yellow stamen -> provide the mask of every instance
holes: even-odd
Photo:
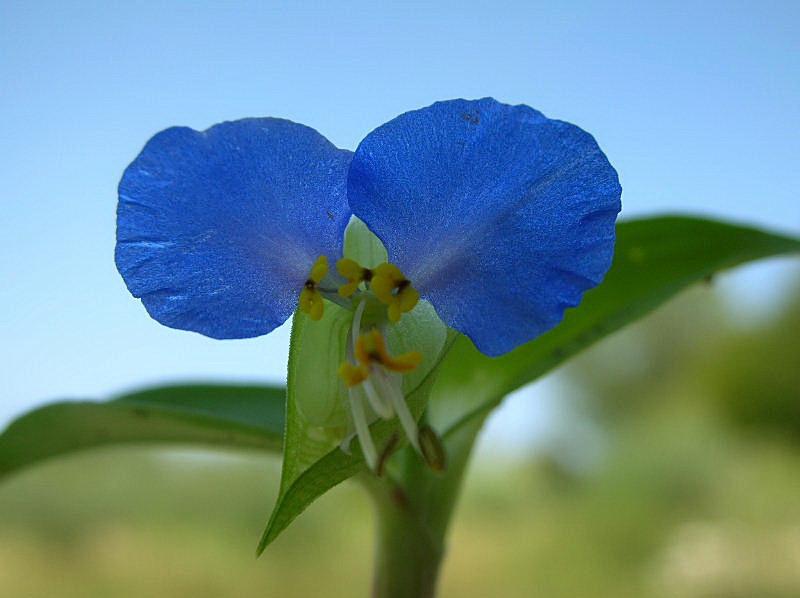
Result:
[[[368,369],[362,365],[354,365],[346,361],[341,364],[338,373],[339,375],[345,383],[347,387],[354,387],[366,380],[369,374]]]
[[[319,284],[327,274],[329,269],[327,256],[323,255],[320,255],[312,266],[309,278],[315,283]]]
[[[388,306],[388,314],[389,320],[395,323],[399,321],[403,313],[410,312],[416,305],[420,297],[418,292],[405,277],[402,272],[395,264],[385,263],[378,266],[373,273],[370,283],[370,288],[379,300]]]
[[[365,268],[353,260],[348,258],[344,258],[337,261],[337,270],[341,276],[349,281],[338,289],[338,293],[344,298],[348,298],[356,292],[361,282],[370,280],[372,276],[372,270]]]
[[[300,310],[308,314],[311,319],[317,321],[321,319],[323,315],[324,309],[323,299],[321,294],[317,289],[305,287],[301,292],[299,302],[299,306]]]
[[[312,320],[319,320],[323,317],[324,307],[323,298],[318,289],[319,283],[324,279],[328,272],[328,260],[326,256],[322,255],[317,258],[310,271],[309,277],[306,281],[303,289],[300,294],[299,305],[300,310],[308,314]]]
[[[391,371],[402,373],[406,373],[415,369],[422,362],[422,355],[418,352],[411,352],[395,356],[389,354],[383,336],[376,328],[358,337],[355,350],[356,358],[362,366],[367,367],[372,364],[376,363]]]
[[[370,376],[370,366],[377,364],[390,371],[401,373],[407,373],[414,370],[422,361],[422,354],[414,351],[395,356],[389,355],[383,335],[377,329],[373,329],[368,332],[359,336],[356,342],[355,353],[358,364],[353,364],[348,361],[342,363],[338,371],[339,375],[348,387],[353,387],[363,382]]]

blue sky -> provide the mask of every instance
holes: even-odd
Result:
[[[670,210],[711,214],[800,234],[800,135],[800,2],[601,3],[537,2],[285,2],[0,2],[0,315],[2,386],[0,425],[19,412],[47,399],[101,397],[130,387],[176,379],[282,380],[289,332],[285,327],[266,338],[220,342],[158,326],[127,292],[113,265],[116,184],[122,172],[152,133],[177,123],[203,129],[218,121],[250,116],[280,116],[314,126],[339,146],[353,149],[367,132],[401,112],[447,98],[492,96],[510,103],[527,103],[552,117],[569,120],[593,133],[621,175],[625,217]],[[750,268],[722,284],[735,304],[754,310],[779,288],[794,266],[785,261]],[[537,419],[528,396],[508,408],[507,421]]]

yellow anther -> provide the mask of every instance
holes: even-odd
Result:
[[[368,368],[362,365],[354,365],[346,361],[341,364],[338,373],[339,375],[348,387],[354,387],[366,380],[369,374]]]
[[[385,263],[378,266],[373,273],[370,283],[370,288],[379,300],[388,306],[388,314],[389,320],[395,323],[399,321],[403,313],[411,311],[416,305],[420,297],[418,292],[405,277],[402,272],[395,264]]]
[[[321,282],[327,274],[329,269],[327,256],[323,255],[320,255],[315,262],[311,269],[309,279],[317,284]]]
[[[311,319],[317,321],[322,318],[324,310],[323,298],[319,291],[315,289],[310,289],[306,287],[301,292],[299,303],[299,306],[302,311],[308,314]]]
[[[406,280],[398,267],[389,263],[385,263],[378,266],[375,270],[370,286],[371,290],[375,293],[379,300],[386,304],[391,303],[394,297],[393,291],[401,281]]]
[[[347,298],[353,295],[358,289],[360,282],[372,280],[372,270],[363,267],[354,260],[348,258],[344,258],[337,261],[337,272],[349,282],[339,287],[338,292],[342,297]]]
[[[299,302],[299,306],[300,310],[308,314],[312,320],[319,320],[323,317],[324,305],[322,295],[318,289],[318,284],[324,279],[328,272],[328,260],[326,256],[322,255],[317,258],[310,271],[309,277],[306,281],[300,295]]]
[[[355,349],[356,358],[362,366],[368,367],[372,364],[379,364],[388,370],[400,373],[406,373],[415,369],[422,362],[422,355],[415,351],[392,357],[388,352],[383,335],[376,328],[358,337]]]
[[[337,270],[341,275],[349,280],[364,280],[362,275],[364,268],[354,260],[347,258],[342,258],[337,261]]]

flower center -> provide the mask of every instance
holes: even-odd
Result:
[[[432,468],[441,469],[443,450],[434,432],[427,425],[420,430],[406,402],[403,390],[403,375],[415,370],[422,363],[422,354],[415,351],[394,355],[390,352],[385,334],[386,324],[399,322],[403,313],[410,312],[419,301],[419,293],[396,265],[385,262],[373,269],[363,267],[352,259],[344,258],[337,261],[338,280],[335,275],[328,277],[328,259],[321,255],[312,267],[300,295],[300,309],[316,321],[323,317],[323,297],[354,310],[352,326],[347,337],[346,359],[340,366],[338,374],[347,389],[352,424],[368,466],[378,473],[399,442],[395,435],[379,453],[369,429],[369,423],[377,417],[388,420],[397,417],[410,443]],[[375,309],[382,305],[388,306],[386,311]],[[329,287],[339,285],[337,294]],[[342,448],[346,450],[349,438],[343,442]],[[327,278],[325,286],[320,285]]]
[[[396,265],[389,263],[380,264],[373,270],[363,267],[353,260],[345,258],[337,261],[337,270],[348,282],[339,288],[339,294],[346,298],[355,294],[364,282],[364,288],[368,288],[380,302],[388,306],[387,316],[390,321],[396,324],[401,318],[403,313],[409,312],[416,306],[420,297],[419,293]]]

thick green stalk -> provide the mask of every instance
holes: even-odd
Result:
[[[373,590],[373,598],[431,598],[435,596],[438,578],[445,551],[446,536],[475,437],[482,423],[482,418],[469,426],[457,430],[451,436],[444,439],[447,452],[448,463],[445,473],[433,473],[416,453],[406,448],[392,459],[387,477],[380,478],[370,475],[363,477],[376,505],[376,532],[377,536]]]
[[[375,563],[373,593],[374,598],[432,598],[435,594],[436,585],[444,550],[444,539],[442,534],[436,534],[425,520],[425,505],[418,500],[422,497],[413,495],[399,485],[390,482],[385,484],[380,497],[376,496],[377,509]]]

